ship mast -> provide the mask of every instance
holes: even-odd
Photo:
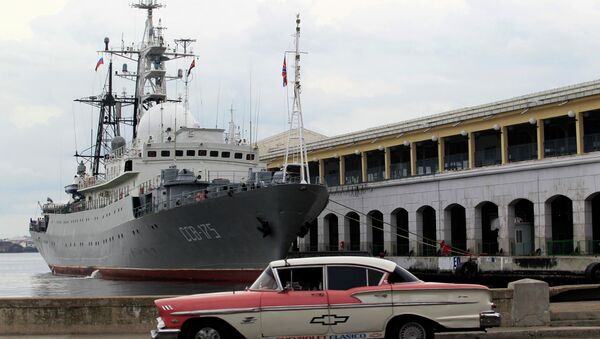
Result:
[[[179,80],[182,76],[182,71],[176,76],[167,76],[166,71],[166,61],[187,57],[196,57],[188,50],[189,44],[194,40],[186,39],[183,54],[176,49],[168,51],[169,47],[163,39],[163,28],[159,19],[158,27],[153,25],[153,10],[165,6],[157,0],[138,0],[132,7],[147,11],[143,40],[138,50],[132,46],[127,48],[123,41],[119,49],[109,49],[109,38],[104,38],[105,48],[98,53],[111,56],[108,73],[108,88],[104,87],[104,93],[99,96],[88,96],[75,101],[87,103],[100,109],[100,113],[96,135],[96,143],[89,148],[94,150],[91,155],[84,155],[85,151],[80,154],[76,151],[75,156],[83,158],[90,162],[93,176],[103,175],[100,170],[106,156],[112,150],[109,146],[111,139],[121,135],[119,124],[131,125],[133,129],[132,138],[137,139],[137,126],[144,112],[154,105],[164,102],[181,101],[167,99],[166,80]],[[124,93],[120,96],[113,92],[112,83],[113,75],[130,80],[135,81],[135,96],[128,96]],[[122,72],[113,71],[113,55],[137,63],[137,72],[131,72],[127,71],[127,64],[123,64]],[[133,105],[133,113],[131,118],[124,118],[121,113],[123,106]],[[186,87],[188,80],[186,76]]]
[[[300,23],[299,14],[297,14],[296,21],[295,44],[295,51],[286,51],[286,53],[293,53],[295,57],[294,62],[295,73],[294,74],[294,96],[291,116],[289,119],[289,127],[287,144],[283,167],[283,180],[285,183],[289,164],[300,165],[300,183],[310,183],[310,177],[308,165],[307,151],[305,145],[303,131],[304,131],[300,96],[301,91],[300,80],[300,54],[305,52],[300,52],[299,46],[300,30]],[[293,158],[300,163],[290,163],[290,150],[293,150]]]

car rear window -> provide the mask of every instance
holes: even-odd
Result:
[[[414,282],[419,281],[419,279],[406,270],[398,266],[397,265],[394,271],[395,272],[390,273],[390,274],[387,280],[389,284],[397,283]]]
[[[367,286],[367,277],[366,268],[361,267],[343,266],[331,266],[327,268],[328,272],[328,290],[346,290],[357,287]]]

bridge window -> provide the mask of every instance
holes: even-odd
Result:
[[[243,154],[241,153],[235,153],[234,156],[235,159],[243,159]]]
[[[219,152],[217,151],[210,151],[210,157],[217,157],[219,156]]]
[[[469,161],[468,156],[468,136],[457,135],[459,136],[450,136],[444,138],[444,170],[460,170],[468,168]]]
[[[595,110],[593,111],[583,112],[582,117],[583,117],[584,133],[584,151],[589,152],[600,151],[600,110]]]
[[[345,184],[357,184],[362,182],[362,170],[361,155],[352,154],[350,155],[344,156],[345,164]]]
[[[246,156],[246,160],[247,160],[251,161],[255,159],[255,154],[247,154]]]
[[[436,173],[438,170],[438,147],[437,141],[433,141],[429,140],[416,143],[416,157],[417,175],[427,175]]]
[[[567,116],[563,117],[560,117],[544,120],[544,156],[547,157],[575,154],[577,150],[576,141],[576,120]]]
[[[162,150],[161,153],[161,157],[169,157],[170,155],[170,151],[168,150]]]
[[[509,126],[507,127],[508,157],[509,162],[514,162],[537,159],[537,127],[535,124],[526,123]]]
[[[411,175],[410,146],[397,146],[390,148],[390,179],[396,179],[404,177],[407,177]]]
[[[325,181],[328,186],[338,186],[340,183],[339,162],[339,158],[330,158],[323,160]]]
[[[474,133],[475,139],[475,166],[477,167],[501,164],[502,159],[501,156],[501,134],[500,130],[495,130],[492,129]]]
[[[183,150],[176,150],[175,152],[175,156],[180,157],[182,157],[184,153]]]
[[[186,156],[191,156],[191,157],[195,156],[195,150],[187,150],[186,152]]]
[[[230,152],[221,152],[221,157],[224,158],[230,158]]]
[[[157,156],[157,152],[155,151],[148,151],[147,154],[148,157],[155,157]]]
[[[207,151],[205,150],[198,150],[198,156],[205,156],[207,155]]]

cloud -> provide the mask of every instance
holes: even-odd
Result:
[[[69,0],[45,0],[33,2],[32,1],[20,2],[14,2],[4,8],[0,13],[0,40],[17,40],[30,39],[33,35],[33,31],[31,27],[32,22],[41,17],[54,15],[60,12]]]
[[[62,110],[56,107],[37,105],[16,105],[9,114],[9,119],[12,124],[18,128],[28,128],[38,124],[46,124],[51,118],[62,116]]]

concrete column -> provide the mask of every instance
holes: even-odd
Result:
[[[514,206],[504,205],[498,205],[498,213],[499,231],[498,235],[499,251],[501,248],[503,255],[510,255],[512,254],[510,250],[512,241],[514,243]]]
[[[544,158],[544,124],[542,119],[538,119],[537,122],[537,142],[538,160],[540,160]]]
[[[384,221],[383,227],[384,231],[383,235],[384,245],[384,249],[388,255],[392,255],[396,237],[395,234],[395,229],[393,230],[394,234],[392,234],[391,219],[391,215],[388,213],[383,212],[383,223]]]
[[[468,136],[468,159],[469,169],[471,169],[475,168],[475,140],[474,133],[469,131]]]
[[[502,164],[506,164],[509,162],[508,157],[508,138],[507,127],[502,125],[501,130],[501,158]]]
[[[415,176],[417,174],[416,163],[417,158],[416,151],[416,145],[414,142],[410,144],[410,154],[411,172],[411,176]]]
[[[323,184],[324,182],[325,184],[325,176],[324,161],[325,160],[321,159],[318,161],[319,167],[319,183]]]
[[[580,155],[584,153],[584,133],[583,116],[581,112],[576,112],[575,118],[576,120],[576,136],[577,150],[577,154]]]
[[[328,221],[324,218],[319,218],[318,220],[318,224],[317,228],[318,232],[318,251],[326,251],[328,247],[329,240],[329,236]]]
[[[422,234],[422,220],[418,223],[417,216],[417,212],[413,210],[413,211],[408,210],[408,214],[409,244],[410,251],[412,251],[413,255],[417,255],[421,254],[420,251],[420,246],[419,246]]]
[[[543,255],[547,255],[546,246],[546,242],[551,236],[551,232],[547,235],[546,229],[546,225],[545,204],[544,202],[534,202],[534,242],[535,250],[540,249]]]
[[[385,168],[384,173],[384,179],[386,180],[390,179],[391,175],[391,158],[390,154],[391,154],[389,146],[384,149],[384,164]]]
[[[367,217],[364,215],[359,215],[360,221],[360,247],[361,251],[368,251],[370,252],[372,248],[372,237],[371,228],[368,224]]]
[[[345,183],[345,160],[344,156],[340,156],[339,160],[339,177],[340,185],[344,185]]]
[[[573,232],[574,248],[579,247],[580,254],[587,254],[588,250],[588,241],[592,239],[592,224],[586,224],[586,200],[572,200],[573,214]]]
[[[451,243],[451,214],[450,210],[440,209],[442,210],[436,211],[438,215],[437,231],[437,242],[443,240],[447,243]]]
[[[344,250],[349,250],[350,246],[350,238],[349,221],[347,218],[340,216],[338,220],[338,238],[340,242],[344,240],[345,247],[344,245]]]
[[[482,250],[482,239],[481,216],[480,211],[476,208],[465,207],[466,219],[467,250],[474,254],[479,254]]]
[[[438,172],[440,173],[444,172],[444,160],[445,146],[444,139],[445,138],[441,137],[438,140]]]
[[[368,167],[367,160],[367,153],[365,152],[361,152],[361,172],[362,182],[364,183],[368,181],[367,170],[367,165]]]

